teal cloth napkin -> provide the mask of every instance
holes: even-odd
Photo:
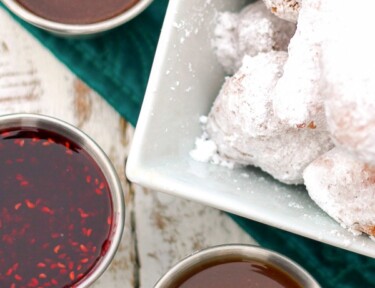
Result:
[[[134,126],[137,121],[148,79],[158,39],[168,2],[167,0],[159,0],[154,3],[140,16],[116,29],[93,38],[81,40],[56,37],[47,32],[43,31],[17,19],[20,23],[70,69],[79,77],[102,96],[126,119]],[[0,2],[0,7],[4,7]]]
[[[142,14],[130,22],[114,30],[92,39],[83,40],[58,38],[20,21],[20,23],[70,69],[103,97],[128,121],[132,124],[136,124],[148,79],[168,0],[155,0],[153,4]],[[259,243],[263,246],[286,255],[301,265],[313,275],[323,287],[341,288],[360,288],[375,287],[375,259],[366,257],[330,246],[246,219],[233,215],[229,215]]]

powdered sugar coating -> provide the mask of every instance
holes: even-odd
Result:
[[[243,67],[232,77],[227,79],[210,112],[206,128],[211,138],[217,145],[217,149],[221,156],[245,165],[254,165],[269,173],[275,178],[287,184],[299,184],[303,182],[302,173],[305,167],[317,157],[332,148],[328,132],[311,129],[296,129],[288,127],[273,116],[272,106],[273,96],[273,89],[283,72],[283,66],[287,58],[287,52],[273,52],[261,53],[254,57],[244,56]]]
[[[295,31],[295,24],[284,21],[273,15],[267,9],[262,1],[258,1],[247,6],[239,13],[222,12],[218,15],[217,24],[214,33],[213,47],[220,63],[228,74],[232,74],[236,72],[241,65],[243,57],[246,55],[254,56],[261,52],[268,52],[273,50],[280,51],[286,51],[290,40]]]
[[[327,29],[319,24],[321,18],[320,11],[320,4],[321,0],[305,0],[302,5],[296,33],[290,42],[288,53],[289,57],[285,65],[283,77],[279,80],[275,88],[274,113],[283,121],[292,127],[304,128],[311,127],[321,130],[326,130],[326,120],[324,108],[324,99],[319,86],[321,75],[320,61],[321,53],[322,33],[321,29]]]
[[[282,19],[296,23],[299,17],[299,12],[302,0],[263,0],[266,5],[270,10],[271,12]]]
[[[231,125],[238,126],[244,126],[241,129],[245,134],[251,137],[265,136],[269,136],[282,128],[280,122],[272,114],[273,89],[279,79],[283,73],[283,66],[288,57],[286,52],[280,51],[274,51],[267,53],[260,53],[254,57],[246,56],[243,59],[243,64],[237,73],[231,77],[227,77],[217,99],[214,104],[208,119],[209,122],[213,112],[219,117],[230,117]],[[225,111],[229,111],[228,115],[223,116]]]
[[[366,0],[359,6],[354,6],[347,1],[335,0],[304,0],[300,9],[289,20],[295,21],[299,17],[297,30],[290,43],[287,54],[283,52],[260,51],[262,45],[269,47],[270,37],[258,42],[254,53],[243,58],[243,65],[233,77],[227,79],[209,115],[206,127],[208,139],[216,144],[216,152],[222,157],[241,164],[257,166],[282,182],[289,184],[305,183],[313,200],[332,217],[355,234],[366,233],[375,238],[375,154],[375,96],[375,82],[373,78],[373,64],[375,60],[375,41],[369,40],[374,20],[373,14],[375,2]],[[240,14],[226,13],[226,37],[220,38],[220,24],[216,40],[222,41],[221,60],[234,71],[241,61],[243,48],[239,49],[239,24]],[[260,34],[261,21],[254,22],[247,18],[242,27],[243,39],[250,35],[244,45],[251,42],[255,26]],[[279,6],[294,2],[300,5],[302,1],[263,0]],[[352,23],[353,15],[360,15]],[[334,148],[330,135],[338,147]]]
[[[375,166],[371,166],[359,161],[346,152],[339,148],[334,148],[311,163],[304,171],[304,180],[310,196],[322,209],[343,226],[347,228],[356,234],[363,232],[370,235],[375,236]]]
[[[360,7],[354,7],[345,1],[332,0],[322,3],[325,12],[323,20],[326,27],[324,40],[322,44],[322,71],[324,76],[323,91],[327,98],[326,107],[328,126],[335,144],[356,156],[361,160],[375,166],[375,82],[374,78],[375,50],[375,43],[370,37],[373,33],[375,21],[373,14],[375,7],[375,1],[365,0]],[[352,15],[362,15],[354,21],[348,21]]]

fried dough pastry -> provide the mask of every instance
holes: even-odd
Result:
[[[296,23],[298,19],[299,12],[302,0],[263,0],[266,5],[271,12],[275,15],[285,20],[290,21]]]
[[[243,57],[246,55],[254,56],[261,52],[268,52],[273,50],[280,51],[286,51],[290,40],[296,29],[295,24],[282,20],[275,16],[267,9],[262,1],[258,1],[248,5],[238,14],[227,12],[219,14],[218,18],[218,22],[214,31],[214,37],[213,44],[215,52],[219,61],[230,76],[238,70],[241,65]]]
[[[272,106],[273,96],[273,89],[283,72],[283,67],[287,57],[287,52],[277,51],[267,53],[261,53],[253,57],[245,56],[242,67],[233,77],[227,78],[215,102],[209,115],[206,130],[210,137],[217,145],[219,154],[224,158],[243,164],[256,166],[267,172],[280,181],[289,184],[298,184],[303,183],[302,172],[309,163],[333,147],[327,132],[310,129],[297,129],[288,127],[273,116]]]
[[[363,232],[375,237],[375,166],[371,166],[358,160],[351,155],[339,148],[334,148],[311,163],[305,170],[303,174],[306,187],[311,198],[328,214],[343,226],[356,234]]]
[[[327,99],[325,106],[328,126],[335,144],[356,156],[360,160],[375,166],[375,80],[374,76],[375,54],[375,43],[370,37],[373,33],[373,25],[375,21],[373,14],[375,7],[375,2],[367,0],[359,7],[354,7],[347,1],[330,0],[321,4],[326,12],[323,23],[326,28],[326,36],[322,44],[322,54],[321,58],[323,79],[322,90],[324,95]],[[357,14],[361,16],[348,23],[348,19]]]
[[[321,0],[304,0],[300,12],[300,18],[298,22],[297,30],[290,42],[288,53],[289,56],[284,67],[284,73],[278,82],[275,88],[274,112],[277,117],[290,126],[301,129],[308,128],[323,130],[327,129],[324,107],[324,98],[321,92],[319,84],[321,80],[321,70],[320,65],[322,34],[321,25],[319,25]]]

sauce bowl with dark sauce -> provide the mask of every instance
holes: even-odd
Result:
[[[313,279],[311,275],[296,263],[284,256],[278,253],[257,246],[234,244],[229,245],[221,245],[199,251],[184,259],[167,272],[157,283],[154,288],[225,288],[229,287],[234,288],[300,288],[320,288],[319,284]]]
[[[108,158],[95,142],[78,129],[58,119],[37,114],[13,114],[0,117],[0,283],[0,287],[62,287],[86,288],[95,282],[107,268],[115,255],[122,236],[125,214],[125,207],[121,185],[115,171]]]
[[[45,30],[61,36],[77,36],[94,35],[114,28],[132,19],[142,12],[153,0],[78,0],[1,0],[7,7],[7,8],[22,19],[31,24]]]

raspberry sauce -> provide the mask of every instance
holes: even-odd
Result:
[[[101,170],[93,159],[83,148],[64,136],[42,129],[22,127],[8,130],[0,130],[0,287],[5,288],[34,287],[75,287],[78,282],[83,279],[106,252],[109,244],[109,238],[112,226],[112,202],[108,184]]]

